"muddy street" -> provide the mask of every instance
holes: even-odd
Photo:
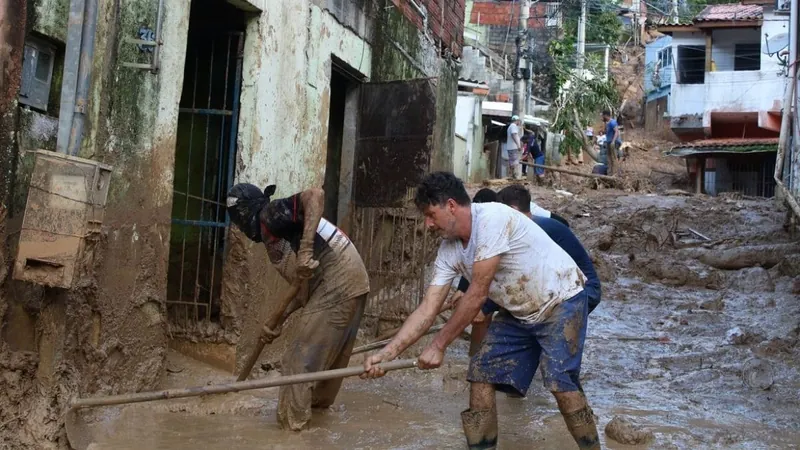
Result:
[[[740,261],[749,267],[726,271],[703,263],[725,249],[758,250],[792,240],[783,227],[783,214],[771,202],[745,198],[624,194],[614,191],[590,191],[571,196],[554,194],[553,189],[533,188],[534,200],[566,217],[590,250],[603,282],[603,303],[590,317],[582,381],[597,418],[603,445],[609,448],[691,449],[696,448],[798,448],[800,441],[800,370],[798,339],[800,332],[800,311],[795,280],[800,273],[800,252],[780,254],[757,264],[761,250]],[[462,448],[463,436],[458,413],[467,407],[467,342],[461,340],[450,349],[440,370],[395,372],[378,381],[346,380],[334,406],[314,414],[311,430],[295,434],[280,431],[275,422],[277,389],[102,409],[86,413],[94,449],[168,448],[172,449],[207,448],[336,448],[393,449]],[[501,448],[570,448],[574,445],[551,395],[543,387],[539,373],[525,399],[498,397]],[[170,353],[162,387],[174,387],[229,381],[231,376],[174,352]],[[609,437],[605,426],[616,417],[632,422],[642,433],[627,436],[643,441],[638,445],[624,445]],[[357,355],[350,364],[361,363]],[[616,439],[627,440],[611,431]]]

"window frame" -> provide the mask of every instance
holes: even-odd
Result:
[[[747,43],[736,43],[734,46],[734,60],[733,71],[761,71],[761,43],[749,42]],[[744,55],[739,54],[742,47],[750,47],[750,51]],[[741,68],[740,64],[744,64],[747,67],[756,67],[754,68]],[[758,58],[756,59],[747,59],[754,55]]]
[[[19,103],[44,112],[47,112],[52,85],[53,74],[56,61],[56,47],[44,40],[33,36],[28,36],[25,41],[23,51],[23,64],[21,81],[18,98]],[[45,81],[38,77],[39,73],[38,68],[42,54],[49,55],[49,66],[46,72],[47,75]]]
[[[677,78],[676,80],[677,84],[683,84],[687,85],[694,84],[705,84],[705,45],[679,45],[677,48]],[[699,66],[699,68],[688,69],[684,69],[684,62],[681,61],[685,58],[680,57],[684,48],[684,52],[690,50],[695,53],[703,55],[702,62]],[[694,71],[702,70],[702,76],[697,76]],[[688,76],[685,72],[687,70],[692,70],[693,74]]]

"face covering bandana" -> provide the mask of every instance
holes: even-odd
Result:
[[[259,215],[264,206],[270,202],[270,198],[275,190],[275,186],[271,185],[266,188],[264,192],[254,185],[246,183],[241,183],[234,186],[229,190],[227,200],[227,211],[232,222],[249,238],[255,242],[262,242],[261,230],[259,219]]]

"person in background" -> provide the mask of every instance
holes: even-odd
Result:
[[[545,165],[545,157],[544,153],[539,145],[537,136],[534,134],[531,138],[529,144],[528,151],[533,163],[541,165]],[[534,173],[536,176],[537,181],[540,185],[544,180],[545,168],[534,167]]]
[[[569,224],[567,220],[559,215],[543,208],[531,200],[529,210],[534,216],[552,219],[557,221],[569,228]],[[494,191],[488,188],[481,188],[475,195],[473,199],[473,203],[481,203],[498,202],[497,195]]]
[[[609,175],[619,175],[620,169],[618,162],[618,150],[622,144],[621,140],[619,128],[617,121],[613,119],[609,110],[604,110],[602,114],[603,123],[606,123],[605,136],[605,142],[607,150],[607,164]]]
[[[521,139],[522,138],[519,127],[521,124],[520,116],[516,115],[512,115],[512,121],[509,125],[506,133],[507,137],[506,142],[506,149],[508,156],[509,177],[513,179],[519,179],[521,176],[519,162],[523,147]]]
[[[589,314],[597,307],[601,300],[601,283],[589,255],[580,241],[565,223],[560,221],[534,214],[528,205],[536,205],[532,202],[529,190],[521,185],[512,185],[504,188],[497,193],[497,201],[507,205],[516,210],[521,212],[534,221],[538,225],[564,250],[570,255],[587,278],[584,288],[588,298]]]
[[[522,142],[523,148],[522,155],[520,159],[521,163],[521,171],[524,179],[527,175],[527,169],[528,167],[525,163],[533,162],[529,152],[531,144],[531,132],[526,129],[522,138]]]

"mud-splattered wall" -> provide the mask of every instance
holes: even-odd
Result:
[[[105,162],[115,167],[101,238],[95,244],[93,271],[72,291],[51,290],[6,280],[0,291],[4,338],[0,348],[0,359],[12,363],[0,366],[5,384],[0,389],[0,421],[10,420],[14,414],[21,414],[27,420],[6,422],[0,441],[14,443],[13,448],[53,448],[65,445],[62,425],[64,405],[70,395],[106,394],[151,389],[162,372],[167,343],[164,303],[166,284],[166,260],[169,238],[174,143],[188,24],[189,0],[165,1],[160,73],[122,67],[121,63],[141,59],[136,46],[122,42],[125,37],[135,38],[140,25],[155,28],[157,2],[137,0],[121,2],[99,2],[98,24],[86,131],[80,156]],[[63,53],[69,0],[31,0],[27,2],[30,30],[52,42]],[[21,147],[52,149],[52,115],[59,112],[48,109],[46,113],[23,111],[14,127]],[[25,198],[25,178],[31,167],[15,154],[17,211],[8,226],[17,226]],[[32,328],[33,333],[13,333],[9,330]],[[56,98],[61,80],[54,78]],[[25,354],[25,344],[37,351]]]
[[[431,159],[431,170],[452,170],[452,157],[454,145],[455,121],[455,112],[457,96],[458,69],[451,60],[440,57],[439,51],[435,42],[412,23],[405,18],[402,11],[392,7],[384,7],[377,26],[374,48],[375,52],[373,81],[386,81],[405,80],[417,78],[436,78],[436,123],[434,129],[433,153]],[[391,1],[385,2],[391,6]]]
[[[0,353],[0,393],[0,439],[19,444],[15,448],[46,448],[64,444],[61,417],[68,395],[107,394],[152,388],[162,371],[168,342],[165,307],[176,136],[190,16],[190,0],[169,0],[165,5],[159,73],[124,67],[123,62],[147,62],[149,56],[123,39],[136,38],[140,26],[155,28],[157,2],[148,0],[100,1],[87,126],[79,156],[101,161],[114,167],[102,236],[94,245],[93,271],[74,290],[62,292],[5,280],[0,289],[0,311],[4,324]],[[324,183],[333,62],[364,82],[436,78],[437,111],[432,160],[433,169],[447,169],[452,162],[453,120],[457,87],[455,67],[440,55],[438,47],[386,0],[269,2],[240,0],[231,3],[249,8],[252,13],[246,27],[236,172],[237,181],[277,184],[281,196]],[[231,230],[224,273],[222,323],[206,336],[209,341],[233,346],[239,358],[251,348],[260,322],[270,311],[284,284],[267,262],[266,250]],[[9,171],[4,180],[15,180],[16,228],[24,206],[26,179],[32,168],[17,147],[53,149],[53,123],[58,114],[60,75],[55,75],[47,112],[20,111],[16,105],[19,78],[7,69],[20,66],[23,34],[17,33],[10,50],[0,45],[0,57],[18,64],[3,65],[4,97],[12,114],[3,113],[0,136],[0,169]],[[27,6],[30,30],[52,42],[63,55],[69,0],[18,0],[9,3]],[[284,336],[264,353],[268,359],[280,353],[292,333],[291,322]],[[12,420],[15,414],[31,418],[25,422]]]

